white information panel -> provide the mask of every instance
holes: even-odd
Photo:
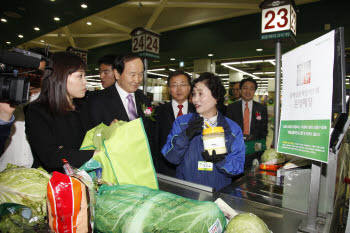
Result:
[[[333,68],[334,64],[334,30],[283,55],[282,60],[283,84],[282,94],[281,117],[280,130],[279,128],[278,152],[291,154],[310,159],[324,162],[328,161],[331,116],[332,110]]]

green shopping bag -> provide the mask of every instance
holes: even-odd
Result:
[[[96,150],[100,153],[95,154],[92,159],[85,163],[81,168],[82,170],[91,171],[102,166],[102,179],[108,183],[117,184],[130,184],[146,186],[154,189],[158,189],[158,184],[150,150],[147,138],[141,117],[137,119],[129,122],[119,121],[109,126],[107,126],[102,123],[86,133],[85,137],[80,149],[83,150]]]

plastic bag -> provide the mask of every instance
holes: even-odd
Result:
[[[197,201],[178,196],[167,192],[156,190],[141,186],[130,185],[110,186],[102,185],[96,198],[95,217],[95,226],[98,231],[106,233],[113,232],[131,233],[142,232],[169,232],[218,233],[223,232],[226,224],[225,216],[215,203],[206,201]]]
[[[101,124],[90,130],[87,133],[82,144],[81,149],[94,150],[101,151],[97,154],[80,168],[89,172],[102,166],[102,178],[105,182],[113,184],[132,184],[146,186],[154,189],[158,189],[158,184],[146,133],[145,134],[143,123],[141,118],[128,122],[119,121],[109,126]]]
[[[41,233],[48,232],[49,230],[48,226],[43,216],[36,216],[30,208],[26,206],[14,203],[4,203],[0,205],[0,232],[5,233]]]
[[[76,178],[57,172],[53,172],[53,175],[47,186],[48,207],[49,225],[52,230],[57,233],[85,233],[94,231],[91,219],[91,213],[94,212],[90,210],[89,203],[89,194],[87,186],[82,182]]]

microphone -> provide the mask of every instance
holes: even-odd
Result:
[[[42,55],[27,51],[16,48],[14,48],[13,51],[0,50],[0,63],[6,64],[6,65],[22,67],[29,68],[35,68],[35,69],[39,68],[40,62],[42,59]]]

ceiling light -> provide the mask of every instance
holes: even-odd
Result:
[[[35,32],[36,31],[40,31],[40,28],[38,27],[34,27]]]
[[[259,52],[263,51],[263,49],[261,48],[257,48],[256,51]]]
[[[229,76],[229,74],[218,74],[219,77],[225,76]]]
[[[7,41],[6,44],[11,44],[11,42],[9,41]]]
[[[159,68],[157,69],[149,69],[148,71],[152,72],[157,71],[165,71],[165,68]]]
[[[184,61],[180,61],[179,63],[179,67],[184,67]]]
[[[173,58],[170,58],[171,61],[175,61],[177,59]]]
[[[18,35],[19,38],[23,38],[23,35],[21,34]]]
[[[261,78],[257,76],[252,74],[239,69],[234,67],[230,66],[232,64],[228,63],[221,63],[222,66],[229,68],[229,69],[234,70],[247,75],[254,78],[255,79],[259,79]]]
[[[46,42],[44,40],[40,40],[41,44],[42,43]]]
[[[86,24],[90,26],[92,25],[92,24],[89,20]]]
[[[207,55],[210,57],[214,56],[214,54],[211,54],[211,53]]]
[[[275,74],[275,72],[256,72],[252,73],[255,75],[259,75],[264,74],[262,75],[267,74]]]
[[[173,72],[177,70],[170,68],[169,68],[170,69],[168,70]]]
[[[87,4],[83,3],[82,5],[81,3],[81,8],[85,8],[84,9],[88,7]]]
[[[169,77],[166,75],[160,74],[148,71],[147,70],[147,74],[151,74],[156,76],[165,77]]]
[[[95,71],[98,71],[99,69],[100,68],[95,68]]]
[[[57,17],[52,18],[56,21],[60,21],[60,19],[61,18]]]
[[[6,22],[8,21],[4,18],[1,18],[1,22],[7,23]]]
[[[55,2],[55,0],[50,0],[51,2]]]

